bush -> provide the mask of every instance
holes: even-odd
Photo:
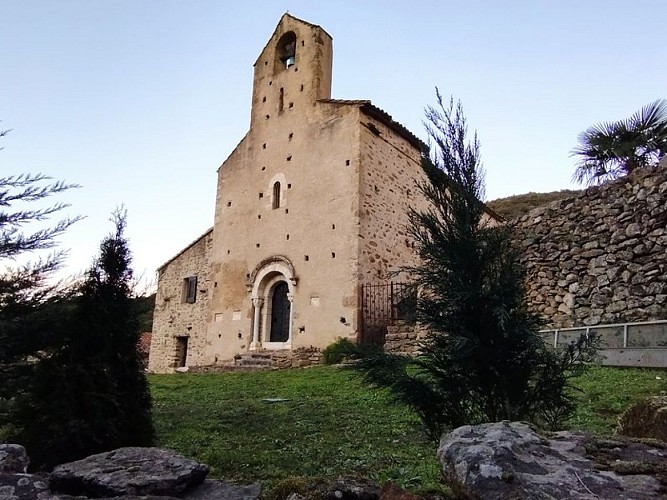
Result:
[[[361,345],[354,343],[344,338],[340,338],[335,342],[326,347],[322,352],[324,361],[326,365],[339,364],[346,360],[359,359],[373,357],[382,352],[382,348],[375,345]]]
[[[326,365],[338,364],[349,358],[359,358],[361,351],[358,345],[345,338],[340,338],[335,342],[326,347],[322,352],[324,361]]]

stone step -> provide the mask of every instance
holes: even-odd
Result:
[[[237,366],[268,366],[272,365],[272,360],[269,358],[237,358],[235,364]]]

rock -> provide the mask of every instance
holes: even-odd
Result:
[[[30,462],[25,449],[23,446],[16,444],[0,444],[0,473],[26,473]]]
[[[261,483],[254,483],[250,485],[237,485],[217,480],[207,480],[187,492],[182,498],[186,500],[257,500],[261,493]]]
[[[594,462],[585,456],[586,435],[579,433],[559,432],[550,441],[542,437],[527,423],[502,421],[504,422],[460,427],[442,438],[438,451],[438,456],[443,474],[454,490],[464,497],[468,496],[482,500],[504,498],[549,499],[579,499],[600,498],[609,499],[652,498],[659,497],[660,485],[658,480],[648,475],[634,475],[630,481],[612,471],[598,471]]]
[[[378,485],[370,481],[344,477],[336,480],[329,485],[323,497],[327,500],[379,500],[381,490]]]
[[[49,494],[47,481],[43,477],[36,475],[20,473],[0,473],[0,499],[17,500],[51,499],[51,495]]]
[[[172,451],[155,448],[128,447],[91,456],[81,460],[56,466],[50,476],[50,487],[52,491],[72,495],[83,495],[92,497],[134,495],[166,495],[179,496],[187,490],[203,482],[208,472],[208,466],[182,456]]]
[[[642,400],[628,408],[619,418],[616,433],[620,435],[641,438],[653,438],[667,442],[667,396],[656,396]]]

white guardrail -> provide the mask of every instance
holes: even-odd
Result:
[[[667,348],[667,320],[607,324],[587,326],[540,330],[539,334],[556,349],[559,345],[566,344],[579,337],[582,333],[586,335],[594,333],[600,337],[602,348],[610,349],[619,348]]]

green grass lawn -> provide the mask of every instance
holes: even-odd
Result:
[[[602,434],[612,434],[616,426],[618,416],[627,408],[640,399],[667,391],[667,370],[628,368],[615,368],[594,366],[582,377],[575,382],[579,389],[576,394],[579,402],[576,412],[569,423],[570,428],[590,431]]]
[[[154,375],[150,377],[154,401],[154,414],[159,446],[171,448],[208,464],[213,477],[242,482],[261,481],[268,489],[289,476],[318,476],[333,477],[345,474],[363,476],[382,483],[390,479],[411,490],[434,490],[439,486],[439,472],[435,456],[436,445],[427,441],[421,431],[418,419],[407,409],[392,402],[385,392],[362,385],[354,372],[334,367],[315,368],[232,374],[194,374]],[[612,433],[618,415],[635,400],[667,389],[667,371],[594,367],[578,383],[583,392],[577,393],[581,404],[570,424],[572,428],[607,433]],[[288,401],[268,403],[264,398],[284,398]]]

